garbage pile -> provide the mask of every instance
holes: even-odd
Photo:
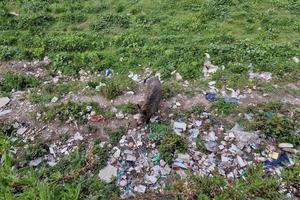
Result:
[[[288,143],[282,143],[277,146],[262,138],[256,133],[243,131],[241,127],[237,124],[230,130],[225,132],[221,125],[212,125],[211,115],[207,112],[203,112],[199,117],[188,118],[187,122],[179,121],[173,121],[172,125],[174,133],[179,135],[188,140],[188,150],[186,154],[176,153],[171,164],[167,164],[160,156],[157,144],[147,139],[148,129],[144,128],[130,129],[126,135],[124,135],[117,146],[113,147],[107,167],[101,170],[99,174],[99,178],[109,183],[115,177],[116,183],[122,192],[121,198],[133,196],[137,193],[143,193],[151,191],[163,191],[167,183],[169,177],[178,174],[183,180],[191,174],[202,176],[209,176],[213,175],[217,172],[231,181],[239,177],[244,177],[246,172],[246,168],[251,165],[263,164],[267,173],[280,176],[281,167],[285,165],[291,166],[294,165],[293,158],[297,152],[293,147],[293,145]],[[285,190],[286,193],[292,192]],[[290,189],[295,190],[296,188]]]

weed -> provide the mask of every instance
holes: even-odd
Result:
[[[161,143],[159,146],[159,151],[162,158],[164,160],[168,163],[170,164],[173,159],[175,152],[177,151],[181,153],[185,153],[187,150],[187,142],[185,139],[178,135],[174,133],[168,133],[161,142]]]
[[[230,114],[234,112],[235,112],[237,105],[233,103],[228,103],[223,99],[219,99],[221,100],[218,100],[212,104],[211,108],[216,110],[214,111],[217,113],[218,113],[226,115]]]
[[[36,79],[37,78],[31,76],[17,75],[10,73],[5,73],[2,80],[0,80],[0,92],[7,93],[11,92],[13,89],[18,91],[19,90],[24,90],[26,89],[35,87],[39,85],[40,83],[40,81]]]
[[[132,114],[136,114],[138,112],[137,105],[136,105],[132,103],[126,103],[128,104],[123,104],[116,106],[116,108],[124,113]]]
[[[94,170],[98,170],[101,169],[106,166],[107,161],[109,157],[109,150],[110,150],[107,144],[103,144],[105,145],[103,146],[100,145],[100,140],[96,140],[94,143],[93,150],[93,155],[94,155],[98,165],[94,166]]]
[[[159,144],[167,135],[169,132],[170,134],[171,129],[169,125],[162,123],[151,123],[149,126],[151,130],[150,134],[147,137],[150,141],[154,141]]]
[[[110,138],[110,141],[112,145],[117,145],[122,137],[124,134],[125,136],[126,130],[125,128],[119,128],[115,130],[107,130],[108,134]]]
[[[173,81],[169,81],[163,84],[163,97],[164,99],[168,99],[175,96],[179,93],[183,91],[183,89],[181,85],[177,82]]]

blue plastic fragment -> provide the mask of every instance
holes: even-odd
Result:
[[[278,158],[278,159],[270,161],[271,160],[267,160],[264,162],[264,166],[267,168],[282,166],[284,166],[284,164],[289,162],[289,158],[288,157],[285,153],[281,153],[279,157]]]
[[[113,73],[112,69],[108,68],[110,69],[106,69],[105,74],[105,76],[109,77],[107,76],[112,76],[113,74]]]
[[[218,100],[217,99],[217,94],[215,93],[209,92],[205,94],[206,99],[211,102]]]

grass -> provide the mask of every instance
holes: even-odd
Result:
[[[13,90],[17,91],[22,90],[26,90],[26,89],[35,87],[39,85],[40,83],[40,81],[36,78],[32,76],[21,75],[17,75],[12,73],[5,73],[2,79],[0,79],[0,94],[8,94]]]
[[[187,150],[187,140],[178,135],[174,133],[169,133],[163,138],[159,146],[159,151],[162,159],[168,163],[170,164],[172,161],[176,152],[185,153]]]
[[[81,124],[83,124],[87,122],[88,118],[87,118],[91,111],[95,111],[95,114],[99,115],[103,115],[105,118],[109,118],[113,115],[110,112],[106,111],[100,107],[97,103],[83,103],[81,104],[70,101],[66,103],[62,103],[51,106],[42,106],[40,109],[41,113],[42,111],[42,116],[43,120],[48,121],[57,120],[62,123],[63,123],[69,120],[75,120],[79,122]]]
[[[116,107],[118,110],[124,112],[122,113],[134,114],[138,113],[138,109],[137,105],[136,105],[132,103],[129,103],[125,104],[117,105]]]
[[[127,134],[126,133],[126,129],[124,128],[117,128],[119,129],[111,130],[107,130],[107,132],[110,138],[110,143],[113,145],[117,145],[121,139],[123,135]]]

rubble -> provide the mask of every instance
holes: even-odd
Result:
[[[111,165],[107,165],[106,167],[101,170],[100,171],[98,175],[100,179],[108,183],[110,183],[111,182],[113,177],[117,177],[117,168]]]
[[[255,73],[251,71],[249,73],[249,78],[252,79],[261,79],[267,81],[271,80],[272,78],[272,73],[269,72]]]
[[[204,63],[203,67],[202,72],[205,78],[209,77],[212,74],[216,72],[219,68],[218,66],[212,64],[210,60],[210,55],[207,53],[205,53]]]
[[[0,98],[0,108],[4,107],[6,105],[10,102],[10,99],[7,97],[4,97]]]

